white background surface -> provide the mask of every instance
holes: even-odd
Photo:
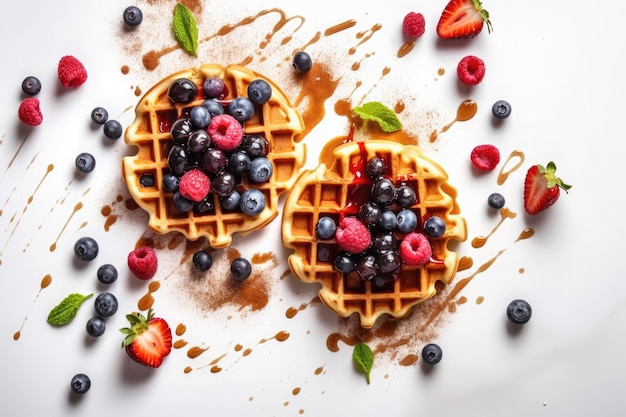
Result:
[[[624,218],[622,119],[624,94],[621,21],[626,5],[603,0],[585,8],[548,0],[539,4],[485,0],[484,5],[491,13],[494,30],[469,41],[440,42],[434,29],[446,1],[420,3],[378,2],[273,2],[289,16],[303,16],[302,26],[289,24],[261,51],[258,44],[276,23],[277,15],[261,18],[201,48],[197,59],[178,51],[165,55],[156,71],[148,72],[141,65],[142,53],[176,45],[169,31],[168,1],[138,2],[146,19],[136,32],[124,34],[120,17],[127,2],[70,1],[44,2],[25,0],[5,4],[0,38],[2,97],[0,104],[0,370],[5,385],[0,395],[0,412],[4,415],[100,416],[161,414],[291,416],[297,415],[496,416],[619,416],[626,405],[623,321],[626,317],[623,256]],[[279,276],[287,269],[286,252],[281,247],[278,219],[265,230],[234,241],[237,248],[247,257],[268,241],[279,260],[268,306],[257,313],[223,309],[210,313],[199,312],[170,286],[155,293],[155,307],[173,326],[184,321],[188,329],[182,338],[210,349],[195,360],[187,358],[185,349],[174,350],[159,370],[144,369],[131,362],[119,348],[125,313],[132,311],[147,288],[130,277],[124,259],[146,230],[146,215],[113,205],[120,218],[107,232],[100,209],[126,193],[120,179],[120,159],[129,151],[122,140],[111,143],[89,124],[90,109],[101,104],[125,126],[132,122],[136,86],[144,91],[168,72],[204,62],[234,63],[253,56],[249,66],[281,82],[291,70],[285,57],[325,29],[353,18],[355,27],[313,43],[307,50],[341,80],[334,95],[327,101],[327,117],[306,138],[310,166],[315,166],[319,147],[327,139],[347,132],[345,120],[333,113],[333,104],[356,90],[353,96],[393,104],[403,98],[407,109],[399,115],[406,128],[421,138],[425,153],[444,165],[459,193],[458,199],[468,223],[469,239],[458,248],[461,255],[473,257],[474,266],[456,277],[466,277],[506,247],[506,253],[461,292],[468,299],[436,333],[445,357],[433,372],[380,357],[374,367],[370,386],[352,367],[350,347],[340,343],[340,352],[329,352],[325,338],[340,328],[339,320],[318,303],[287,319],[284,310],[310,302],[317,289]],[[88,302],[69,326],[54,329],[44,322],[50,309],[70,292],[99,292],[95,270],[107,261],[120,269],[120,279],[109,289],[121,300],[119,313],[107,321],[107,332],[94,342],[85,335],[84,324],[93,312]],[[574,186],[552,209],[532,219],[522,213],[522,182],[526,166],[556,160],[560,176]],[[470,149],[480,143],[495,143],[506,157],[514,149],[523,150],[527,163],[498,188],[494,174],[474,175],[468,161]],[[201,37],[271,7],[261,2],[208,2],[199,17]],[[29,74],[41,78],[44,124],[31,130],[17,120],[21,81]],[[494,229],[498,218],[487,214],[485,197],[495,189],[503,193],[517,218],[503,223],[484,248],[473,250],[469,241]],[[87,83],[74,91],[61,91],[55,74],[58,60],[69,53],[81,59],[90,74]],[[410,54],[400,59],[395,55],[403,40],[400,27],[403,16],[412,9],[426,15],[427,31]],[[481,85],[470,89],[459,86],[454,71],[459,58],[472,53],[485,59],[488,73]],[[532,321],[516,336],[507,331],[504,309],[512,298],[525,298],[534,306]],[[474,119],[456,124],[431,145],[427,134],[453,120],[458,104],[468,97],[480,104]],[[73,243],[87,233],[100,242],[100,256],[86,266],[74,261]],[[499,127],[491,123],[490,104],[502,97],[513,103],[512,117]],[[97,157],[96,171],[84,178],[75,177],[73,160],[83,150]],[[69,381],[76,372],[86,372],[92,379],[91,391],[80,399],[70,395]],[[161,257],[160,277],[177,270],[176,252]],[[219,374],[200,367],[224,354]],[[361,45],[357,34],[378,24],[382,27]],[[257,343],[281,331],[290,332],[287,341]],[[531,239],[512,243],[526,226],[537,231]],[[254,349],[246,358],[232,349],[236,343]],[[53,284],[39,292],[40,280],[49,273]],[[84,206],[70,219],[73,207],[80,201]],[[128,76],[120,72],[122,64],[131,67]],[[55,167],[42,182],[49,163]],[[391,72],[379,82],[384,67]],[[58,237],[57,250],[48,250]],[[285,88],[293,97],[296,87]],[[359,71],[350,67],[360,60]]]

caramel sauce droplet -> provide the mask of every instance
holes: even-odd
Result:
[[[523,152],[518,150],[513,150],[503,164],[498,174],[497,179],[497,184],[502,185],[508,178],[510,174],[514,172],[521,167],[525,160],[525,156]],[[513,158],[518,158],[518,162],[514,165],[505,171],[505,169],[509,163]]]

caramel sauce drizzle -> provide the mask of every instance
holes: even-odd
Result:
[[[487,241],[496,231],[502,224],[506,219],[513,219],[518,215],[505,207],[499,210],[501,219],[495,227],[491,231],[488,235],[484,236],[479,236],[474,238],[471,243],[472,247],[479,248],[485,245]]]
[[[439,130],[434,130],[430,135],[430,142],[433,143],[438,139],[438,135],[441,133],[447,132],[455,123],[467,121],[471,119],[476,115],[478,108],[477,103],[470,99],[466,99],[458,106],[455,119],[447,124]]]
[[[510,174],[511,174],[521,167],[525,160],[525,156],[523,152],[519,150],[513,150],[503,164],[498,174],[497,179],[497,184],[502,185],[508,178]],[[505,170],[509,163],[513,158],[517,158],[518,160],[516,164]]]
[[[52,277],[50,274],[46,274],[40,282],[40,287],[38,291],[35,296],[31,305],[31,309],[38,299],[42,291],[49,286],[52,282]],[[28,318],[28,313],[24,318],[22,323],[17,331],[13,334],[13,340],[15,341],[19,340],[24,327]]]

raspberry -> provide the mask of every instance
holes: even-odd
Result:
[[[189,200],[196,202],[200,202],[207,196],[211,189],[211,182],[207,175],[202,171],[198,169],[194,169],[185,173],[181,178],[179,184],[179,191],[181,196]]]
[[[356,254],[360,253],[368,249],[371,243],[371,235],[367,226],[355,217],[346,217],[341,222],[335,233],[335,237],[338,244],[341,249],[349,253]]]
[[[405,35],[411,38],[417,38],[425,33],[425,21],[424,17],[421,13],[409,12],[404,18],[402,28]]]
[[[87,79],[87,72],[84,66],[77,58],[68,55],[61,58],[58,65],[58,77],[62,86],[65,87],[77,87],[83,84]]]
[[[483,145],[478,145],[472,150],[470,158],[473,165],[476,169],[486,171],[490,171],[494,169],[498,164],[500,160],[500,152],[496,146],[488,144]]]
[[[243,135],[243,130],[242,126],[233,116],[226,114],[213,116],[207,130],[211,138],[211,141],[220,149],[226,151],[231,151],[236,149],[241,142]]]
[[[42,113],[40,109],[40,103],[39,99],[30,97],[23,100],[19,107],[18,112],[18,116],[21,121],[25,124],[31,126],[36,126],[42,123],[43,119]]]
[[[470,55],[463,58],[459,63],[457,67],[457,74],[460,80],[464,83],[468,85],[475,85],[479,84],[482,80],[485,74],[485,66],[483,60],[475,56]]]
[[[128,266],[132,273],[138,278],[142,280],[147,280],[153,277],[157,271],[158,261],[155,251],[150,246],[142,246],[129,253],[128,258]]]
[[[426,236],[420,233],[412,232],[404,236],[400,245],[400,257],[405,264],[415,266],[419,266],[428,262],[432,256],[432,249]]]

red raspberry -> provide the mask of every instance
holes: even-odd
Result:
[[[179,184],[179,191],[181,196],[189,200],[196,202],[200,202],[207,196],[211,189],[211,183],[209,177],[202,171],[198,169],[194,169],[185,173],[181,178]]]
[[[27,98],[22,101],[19,107],[18,112],[18,116],[21,121],[27,125],[32,126],[36,126],[42,123],[43,119],[42,113],[40,109],[40,103],[39,99],[35,98]]]
[[[404,18],[402,28],[405,35],[411,38],[417,38],[425,33],[425,21],[424,17],[421,13],[409,12]]]
[[[500,152],[496,146],[488,144],[483,145],[478,145],[472,150],[470,158],[473,165],[476,169],[486,171],[490,171],[494,169],[498,164],[500,160]]]
[[[128,256],[128,266],[132,273],[138,278],[142,280],[147,280],[152,278],[157,271],[158,261],[155,251],[150,246],[142,246],[130,252]]]
[[[432,249],[426,236],[420,233],[412,232],[404,236],[400,245],[400,257],[405,264],[415,266],[419,266],[429,262],[432,256]]]
[[[475,56],[470,55],[463,58],[459,63],[457,67],[457,74],[460,80],[464,83],[468,85],[475,85],[479,84],[482,80],[485,74],[486,69],[483,60]]]
[[[65,87],[77,87],[81,85],[86,81],[88,76],[85,68],[81,62],[77,58],[68,55],[61,58],[58,65],[58,77],[62,86]]]
[[[227,114],[222,114],[212,118],[207,130],[211,138],[211,140],[220,150],[229,151],[236,149],[240,145],[243,135],[243,129],[241,124],[233,117]]]
[[[338,244],[341,249],[349,253],[356,254],[360,253],[368,249],[371,243],[371,235],[367,226],[355,217],[346,217],[341,222],[335,233],[335,237]]]

